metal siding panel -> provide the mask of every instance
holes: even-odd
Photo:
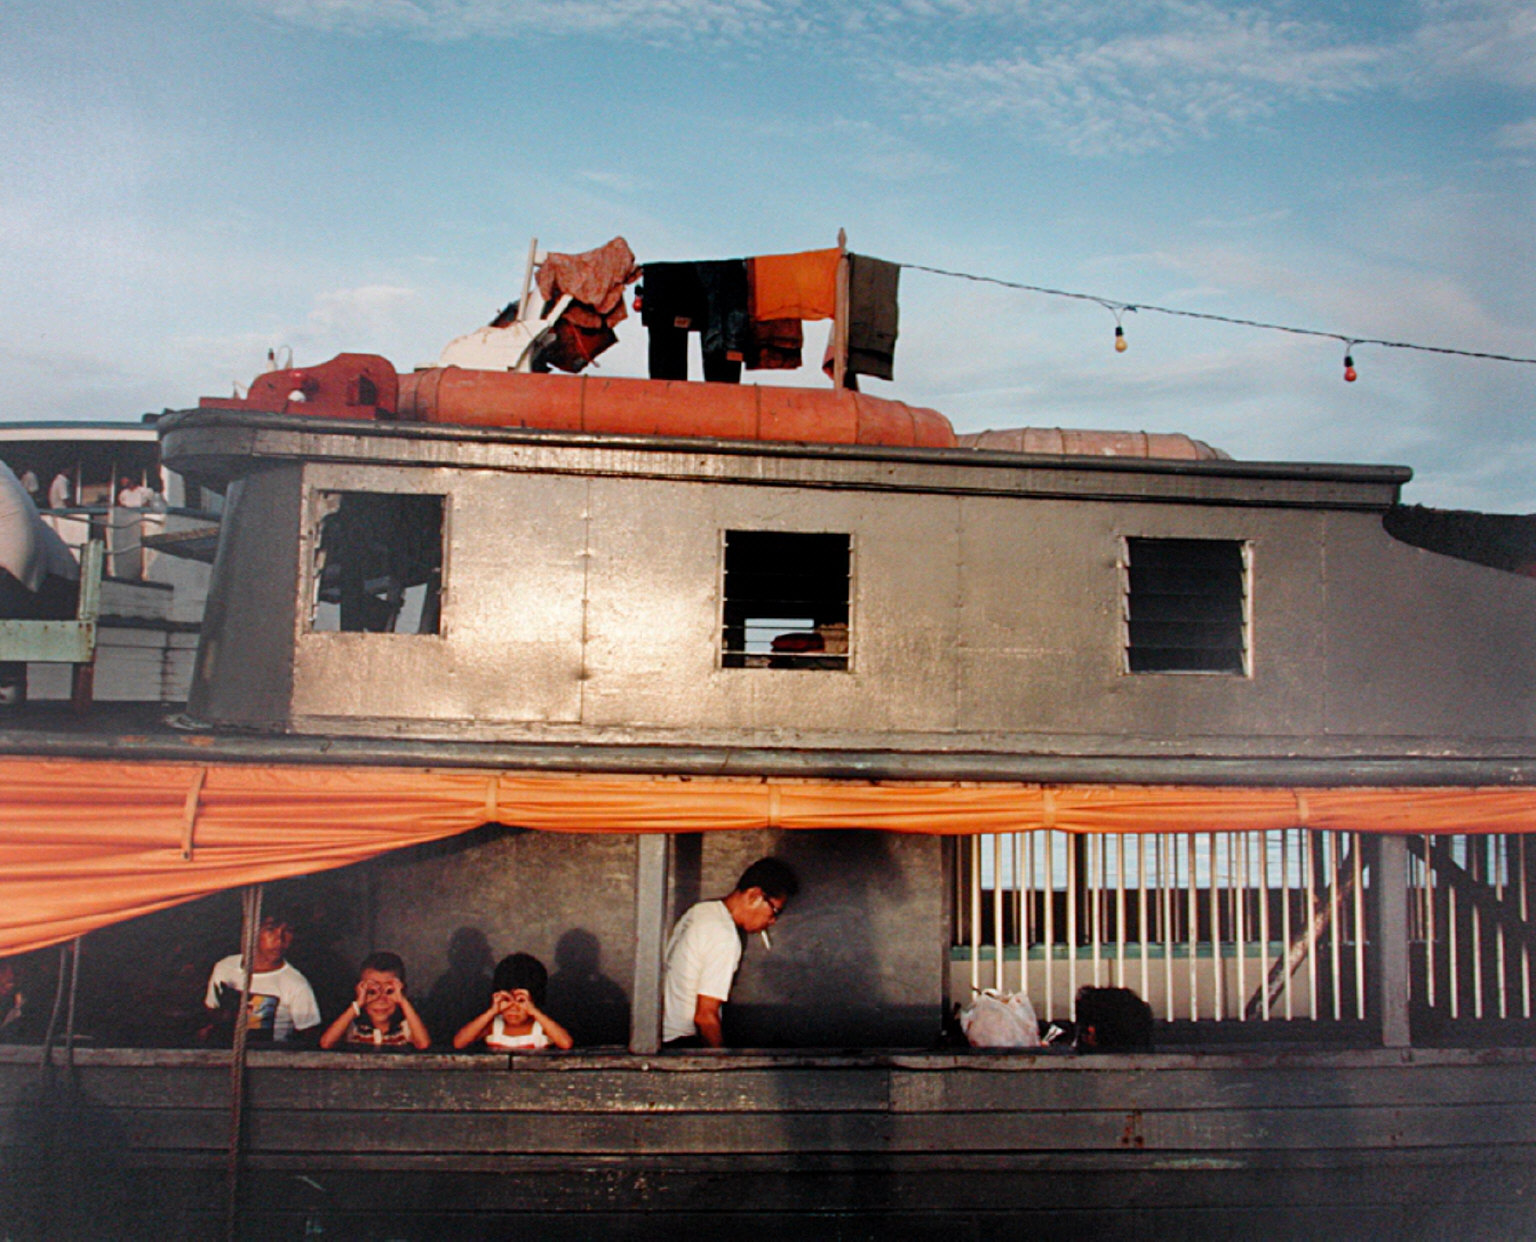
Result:
[[[1341,735],[1365,733],[1413,738],[1462,737],[1532,737],[1536,724],[1536,580],[1411,547],[1390,537],[1374,518],[1328,516],[1329,583],[1322,620],[1328,643],[1327,664],[1318,685],[1327,702],[1326,731]]]
[[[629,480],[594,483],[593,580],[586,721],[595,727],[724,731],[747,735],[928,729],[953,728],[953,669],[948,653],[954,643],[955,502],[947,497],[896,498],[827,491],[793,492],[724,485],[649,484]],[[764,530],[847,533],[853,536],[852,671],[718,668],[721,531]]]
[[[313,464],[306,473],[310,491],[350,490],[448,495],[442,634],[418,635],[300,632],[292,710],[323,731],[329,717],[484,722],[503,721],[572,722],[579,718],[585,537],[585,481],[572,478],[429,470],[403,476],[393,470]]]

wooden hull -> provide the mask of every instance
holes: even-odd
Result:
[[[1536,1051],[1416,1051],[1105,1055],[636,1056],[592,1053],[547,1057],[252,1054],[239,1211],[241,1236],[452,1237],[534,1236],[696,1237],[702,1229],[741,1224],[782,1236],[878,1237],[1032,1226],[1109,1236],[1529,1237],[1536,1213]],[[0,1050],[6,1236],[210,1237],[223,1226],[229,1125],[227,1056],[213,1052],[87,1051],[76,1054],[76,1090],[62,1069],[42,1096],[36,1049]],[[108,1235],[88,1231],[105,1210],[114,1224]]]

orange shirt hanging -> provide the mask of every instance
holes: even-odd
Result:
[[[781,255],[757,256],[748,259],[750,314],[754,321],[789,319],[804,320],[832,319],[835,315],[837,270],[842,251],[837,248]]]

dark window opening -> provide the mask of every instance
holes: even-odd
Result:
[[[1245,546],[1240,541],[1193,539],[1131,538],[1126,539],[1126,572],[1127,668],[1132,673],[1184,672],[1246,674],[1248,667]]]
[[[443,554],[444,497],[360,492],[324,492],[318,497],[319,517],[316,545],[315,597],[310,626],[313,631],[391,633],[429,635],[440,633]]]
[[[849,658],[850,536],[843,534],[726,531],[725,550],[722,662],[728,668],[758,667],[788,669],[847,670]]]

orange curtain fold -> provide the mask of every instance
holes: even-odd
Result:
[[[0,955],[41,947],[99,927],[227,889],[340,867],[493,823],[557,832],[666,833],[756,829],[866,829],[890,832],[959,835],[1052,828],[1074,833],[1258,831],[1294,827],[1373,833],[1536,833],[1536,788],[1236,788],[1195,786],[986,784],[506,773],[486,770],[173,763],[0,757]]]

